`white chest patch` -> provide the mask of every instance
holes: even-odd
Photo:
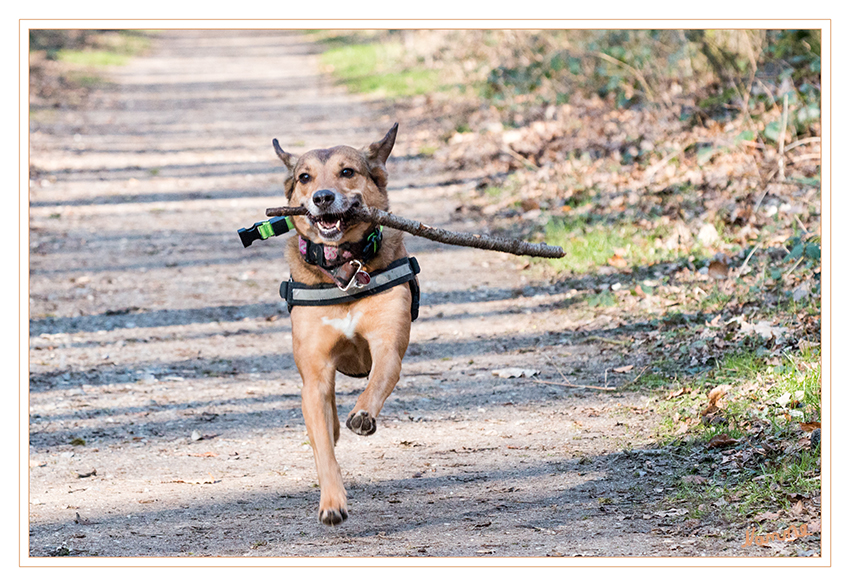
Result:
[[[344,318],[333,319],[329,319],[326,317],[322,317],[321,322],[338,330],[349,339],[353,339],[357,323],[362,314],[360,311],[352,315],[350,311]]]

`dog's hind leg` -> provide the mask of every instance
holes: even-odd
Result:
[[[348,518],[346,492],[343,484],[341,472],[334,453],[334,446],[339,435],[339,423],[335,406],[334,385],[335,368],[324,361],[308,361],[308,364],[298,364],[304,384],[302,391],[302,410],[310,442],[313,450],[321,493],[319,511],[319,520],[326,525],[336,525]]]

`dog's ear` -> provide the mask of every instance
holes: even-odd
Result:
[[[292,172],[296,161],[296,158],[291,154],[284,151],[281,147],[277,139],[275,137],[272,142],[274,148],[277,155],[288,169],[290,173]]]
[[[384,166],[394,145],[398,128],[398,123],[395,123],[382,140],[374,143],[364,149],[364,153],[371,163]]]
[[[381,189],[385,189],[388,181],[386,168],[385,164],[395,143],[399,123],[395,123],[382,140],[374,143],[365,148],[361,151],[365,157],[370,168],[370,176],[377,186]]]
[[[272,142],[277,155],[287,168],[287,174],[284,180],[285,193],[288,199],[291,197],[294,184],[294,177],[293,173],[297,158],[293,155],[284,151],[275,137]]]

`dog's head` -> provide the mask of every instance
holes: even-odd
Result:
[[[383,139],[360,150],[347,146],[339,146],[328,149],[311,150],[298,158],[282,150],[276,138],[273,142],[277,154],[288,170],[284,185],[290,207],[304,206],[309,213],[305,216],[292,217],[296,230],[304,237],[314,242],[337,245],[347,242],[355,242],[364,238],[370,226],[354,220],[350,211],[363,205],[384,210],[388,210],[386,161],[394,145],[398,126],[396,122]]]

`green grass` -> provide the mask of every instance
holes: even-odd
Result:
[[[721,311],[734,296],[730,293],[723,292],[716,286],[708,291],[707,295],[701,298],[698,305],[699,309],[704,312],[708,312]]]
[[[323,54],[321,59],[323,64],[332,69],[332,74],[345,84],[350,91],[358,93],[380,93],[389,98],[418,95],[436,91],[441,89],[439,71],[413,67],[402,67],[403,47],[398,43],[386,43],[384,44],[357,44],[332,47]]]
[[[102,85],[107,81],[101,76],[85,72],[86,71],[69,71],[66,75],[66,79],[78,86],[89,88]]]
[[[150,32],[124,30],[122,31],[105,31],[82,34],[75,38],[71,35],[55,34],[45,35],[35,31],[31,44],[33,50],[45,49],[48,59],[54,59],[72,65],[85,68],[96,68],[125,65],[131,57],[147,50],[150,45]]]
[[[657,408],[663,419],[655,431],[664,443],[680,445],[689,450],[703,450],[712,438],[721,434],[746,440],[725,450],[741,451],[759,445],[774,445],[763,458],[755,457],[739,468],[731,469],[721,465],[710,471],[689,469],[680,471],[680,475],[700,474],[708,478],[709,484],[695,485],[683,482],[671,499],[688,507],[694,517],[701,517],[699,505],[714,502],[723,495],[733,506],[729,512],[740,518],[759,511],[772,511],[792,506],[791,494],[812,495],[820,491],[820,448],[798,448],[797,443],[804,435],[799,427],[802,422],[819,421],[821,417],[821,371],[819,350],[787,353],[776,363],[755,351],[744,351],[727,356],[713,369],[683,384],[692,391],[673,398],[662,397]],[[729,385],[720,414],[723,418],[713,425],[700,421],[700,412],[707,404],[707,392],[720,385]],[[691,421],[684,434],[680,426],[683,421]],[[682,386],[667,385],[665,394]]]
[[[792,504],[788,494],[809,495],[820,490],[820,448],[770,462],[761,467],[760,474],[737,485],[735,492],[741,496],[741,500],[737,504],[737,513],[742,516],[774,508],[787,508]]]
[[[548,244],[562,247],[567,254],[562,258],[549,261],[551,266],[560,271],[570,271],[574,273],[584,273],[601,266],[607,265],[609,260],[619,251],[624,252],[623,257],[630,266],[647,265],[674,259],[674,253],[656,245],[655,240],[664,237],[664,233],[659,230],[647,231],[627,222],[603,223],[594,223],[587,215],[562,218],[552,218],[545,230],[545,240]]]
[[[120,66],[126,64],[129,59],[128,55],[114,52],[97,50],[93,51],[89,50],[62,50],[57,53],[57,59],[63,62],[88,67]]]

